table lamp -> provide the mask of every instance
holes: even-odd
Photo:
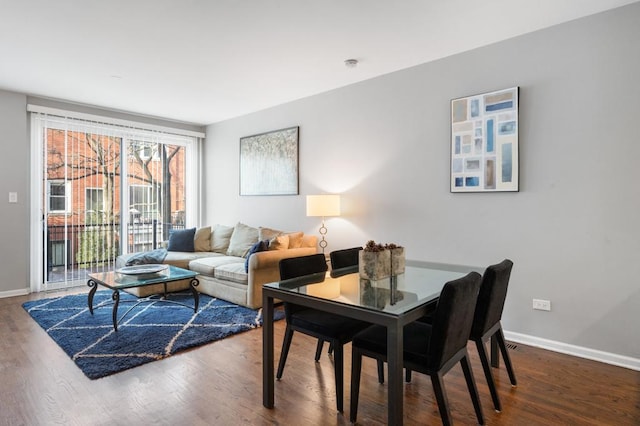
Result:
[[[327,243],[325,236],[327,232],[327,229],[324,221],[325,217],[334,216],[340,216],[340,196],[336,194],[326,194],[322,195],[308,195],[306,199],[306,215],[310,217],[322,217],[322,223],[319,231],[321,235],[321,240],[319,244],[324,254]]]

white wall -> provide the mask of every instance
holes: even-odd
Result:
[[[404,244],[409,259],[484,266],[510,257],[515,264],[503,321],[506,330],[640,360],[640,288],[639,177],[640,143],[637,129],[640,122],[640,4],[600,14],[232,120],[208,126],[204,158],[207,224],[236,222],[317,233],[318,219],[305,217],[305,195],[327,192],[343,193],[343,216],[327,220],[329,250],[364,244],[369,239]],[[452,98],[520,85],[520,193],[453,194],[449,192],[449,103]],[[300,126],[300,196],[238,197],[239,137],[296,125]],[[532,297],[552,300],[552,312],[532,311]]]

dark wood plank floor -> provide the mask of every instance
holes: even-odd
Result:
[[[345,414],[336,413],[332,359],[325,353],[318,364],[313,361],[315,341],[300,334],[295,335],[283,379],[276,383],[276,408],[269,410],[262,407],[261,360],[261,330],[255,330],[98,380],[89,380],[20,306],[26,300],[52,296],[51,293],[0,299],[0,425],[239,425],[348,425],[350,361],[350,346],[346,347]],[[493,410],[490,397],[474,345],[469,347],[487,425],[640,425],[640,372],[521,345],[511,351],[519,386],[512,389],[504,367],[495,371],[504,411],[497,413]],[[405,384],[405,425],[440,424],[440,419],[429,379],[414,372],[412,384]],[[386,424],[386,386],[377,384],[375,362],[365,358],[358,421],[362,425]],[[475,424],[475,416],[460,367],[456,367],[444,380],[456,424]],[[278,357],[284,325],[282,321],[276,325],[276,357]]]

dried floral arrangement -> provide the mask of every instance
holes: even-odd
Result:
[[[367,252],[380,252],[386,250],[391,250],[400,248],[404,248],[401,246],[393,243],[389,243],[385,244],[377,243],[373,240],[369,240],[364,247],[364,251]]]

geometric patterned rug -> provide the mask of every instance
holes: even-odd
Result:
[[[198,312],[186,307],[164,302],[153,301],[140,304],[125,316],[119,324],[117,333],[113,328],[111,291],[97,291],[93,299],[94,313],[90,314],[87,302],[87,294],[78,294],[24,302],[23,307],[31,316],[67,354],[89,379],[95,379],[168,357],[183,350],[218,340],[234,334],[257,328],[262,325],[262,310],[254,310],[201,294]],[[138,299],[128,293],[120,292],[119,318]],[[191,292],[169,294],[170,299],[193,307],[193,297]],[[276,320],[282,319],[285,315],[277,309],[275,315]]]

